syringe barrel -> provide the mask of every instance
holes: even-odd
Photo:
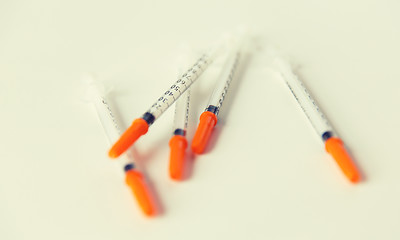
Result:
[[[110,144],[118,139],[121,133],[121,131],[117,122],[115,115],[114,115],[106,97],[104,93],[103,95],[96,85],[93,84],[89,86],[89,94],[92,102],[95,107],[97,115],[100,121],[108,140]]]
[[[185,92],[181,98],[177,100],[175,108],[174,122],[173,127],[173,131],[174,135],[181,135],[185,137],[188,124],[189,115],[190,99],[190,89]]]
[[[280,74],[286,83],[290,90],[293,95],[297,101],[313,127],[319,136],[325,141],[331,137],[337,136],[324,114],[319,107],[316,102],[308,91],[303,83],[292,71],[289,64],[283,60],[277,57],[274,62],[275,66],[277,66]]]
[[[110,144],[119,139],[121,132],[118,122],[118,117],[114,114],[105,94],[99,88],[98,84],[93,83],[89,85],[89,96],[91,101],[95,107],[97,115],[103,128],[108,140]],[[126,168],[129,165],[134,168],[138,168],[137,167],[134,162],[134,158],[130,152],[126,152],[128,153],[124,154],[118,162],[119,162],[122,168]]]
[[[207,106],[206,111],[211,111],[217,116],[222,105],[229,88],[230,84],[234,77],[238,67],[241,57],[241,53],[238,48],[234,50],[228,57],[221,72],[218,77],[216,85],[210,98]]]
[[[216,55],[220,48],[215,48],[204,54],[175,82],[162,96],[158,98],[158,99],[144,115],[143,119],[150,125],[182,95],[198,78],[204,71],[207,67],[214,59]]]

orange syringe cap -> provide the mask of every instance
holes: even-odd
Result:
[[[109,157],[112,158],[117,158],[123,153],[141,136],[147,133],[149,126],[149,124],[143,119],[141,118],[134,120],[131,126],[121,135],[119,139],[112,147],[109,152]]]
[[[333,137],[331,137],[325,141],[325,147],[327,152],[332,155],[332,156],[335,160],[345,175],[351,182],[356,183],[360,181],[361,177],[359,172],[351,157],[348,152],[347,152],[343,143],[341,139]]]
[[[185,137],[180,135],[175,135],[170,139],[169,143],[170,149],[170,158],[169,169],[170,177],[175,180],[180,180],[182,179],[184,175],[185,159],[185,154],[188,143]]]
[[[126,176],[125,180],[127,185],[129,186],[133,193],[138,203],[144,214],[148,216],[152,216],[156,214],[156,209],[148,187],[144,179],[143,175],[139,172],[135,170],[131,169],[126,172]]]
[[[191,147],[193,152],[197,154],[199,154],[203,153],[206,147],[210,137],[213,129],[217,122],[217,116],[213,113],[209,111],[206,111],[201,114],[200,118],[200,122],[197,129],[193,139]]]

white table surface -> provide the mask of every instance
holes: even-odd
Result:
[[[287,239],[400,239],[400,160],[399,156],[400,116],[399,102],[400,2],[395,0],[375,1],[157,1],[10,1],[2,0],[0,6],[0,239]],[[182,183],[171,182],[167,174],[169,147],[173,109],[167,111],[135,145],[138,159],[143,165],[162,206],[163,214],[151,219],[142,216],[128,188],[124,185],[122,172],[117,163],[107,159],[108,144],[93,108],[82,100],[84,89],[80,76],[86,72],[95,72],[106,84],[114,86],[112,99],[126,127],[134,118],[140,117],[176,78],[174,61],[181,43],[187,43],[197,50],[203,49],[225,32],[231,31],[242,24],[285,51],[292,61],[298,64],[301,77],[350,150],[365,177],[362,183],[353,186],[345,179],[332,159],[324,150],[321,142],[285,85],[267,74],[260,52],[253,55],[241,77],[233,82],[212,140],[213,144],[204,155],[194,157],[191,177]],[[206,104],[212,79],[205,76],[197,85],[193,98],[193,113],[190,118],[189,139],[191,139],[199,115]]]

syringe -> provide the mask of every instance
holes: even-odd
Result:
[[[175,180],[180,180],[183,178],[185,163],[186,150],[188,143],[187,144],[186,134],[188,123],[189,112],[190,102],[190,89],[184,93],[183,97],[179,99],[176,103],[175,110],[174,122],[173,135],[169,141],[170,151],[169,173],[171,178]]]
[[[318,135],[320,136],[325,144],[325,148],[328,153],[331,154],[343,172],[350,181],[355,183],[361,180],[360,174],[355,165],[351,157],[347,151],[341,139],[337,137],[337,135],[333,129],[325,116],[299,78],[293,73],[289,64],[278,56],[273,63],[277,68],[280,75],[284,80],[305,114]]]
[[[241,45],[239,45],[234,48],[232,52],[228,57],[224,66],[219,76],[215,87],[208,104],[205,110],[200,117],[200,121],[192,142],[191,148],[194,153],[199,154],[203,153],[206,147],[211,135],[212,131],[218,120],[218,115],[230,85],[237,71],[238,65],[241,59],[242,55],[241,49]]]
[[[133,156],[129,153],[122,155],[120,162],[125,172],[125,181],[132,191],[141,209],[147,216],[151,216],[155,214],[155,206],[148,187],[146,183],[143,175],[135,163]],[[116,117],[113,113],[111,108],[106,98],[103,85],[97,81],[95,81],[93,76],[87,76],[88,90],[88,94],[91,101],[95,107],[98,117],[108,138],[110,144],[120,137],[120,129]]]
[[[147,133],[149,126],[153,124],[162,114],[164,112],[194,83],[212,61],[220,50],[220,43],[218,45],[202,55],[170,88],[166,90],[162,96],[152,105],[148,111],[144,113],[142,117],[134,120],[131,126],[124,132],[116,143],[112,147],[109,152],[109,156],[112,158],[116,158],[124,152],[141,136]]]
[[[181,98],[176,101],[175,106],[175,110],[173,126],[173,134],[169,142],[170,149],[169,168],[169,174],[171,178],[178,181],[183,179],[184,175],[185,166],[186,158],[186,150],[188,143],[186,137],[189,118],[190,104],[190,93],[191,89],[188,89]],[[192,55],[192,51],[188,48],[181,51],[183,53],[179,56],[177,66],[178,64],[178,76],[181,76],[182,71],[185,67],[185,64],[191,60]]]

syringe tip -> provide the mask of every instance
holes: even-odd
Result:
[[[121,136],[117,142],[113,145],[108,154],[110,158],[116,158],[118,157],[128,149],[138,138],[146,133],[147,133],[149,126],[147,122],[144,119],[140,118],[135,120],[132,124]]]
[[[348,152],[346,150],[343,143],[339,138],[332,137],[328,139],[327,139],[325,143],[325,147],[327,152],[332,155],[332,156],[335,160],[345,175],[352,183],[356,183],[360,181],[361,180],[361,176],[357,168]]]
[[[145,182],[143,175],[139,172],[133,169],[126,172],[126,180],[125,178],[126,183],[131,189],[138,203],[144,214],[148,216],[152,216],[156,214],[156,211],[154,203],[149,190]]]
[[[185,153],[187,146],[187,141],[185,137],[180,135],[175,135],[170,139],[169,143],[170,149],[170,162],[169,169],[170,177],[175,180],[180,180],[183,178],[184,172],[185,157]]]
[[[193,152],[197,154],[199,154],[203,153],[206,147],[210,137],[213,129],[217,122],[217,117],[214,113],[207,111],[206,111],[201,114],[200,118],[200,122],[193,139],[191,147]]]

